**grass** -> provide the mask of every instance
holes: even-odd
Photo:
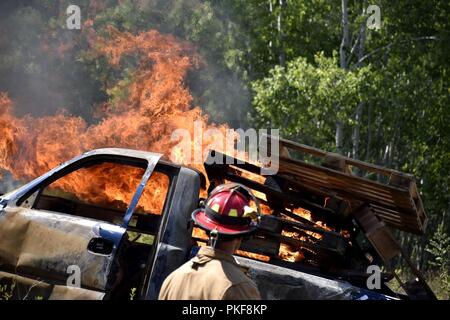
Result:
[[[11,297],[12,299],[16,284],[14,280],[11,284],[6,284],[0,285],[0,300],[11,300]]]
[[[439,300],[450,300],[450,275],[446,272],[431,271],[427,273],[426,272],[425,277],[426,281],[429,286]],[[387,283],[388,287],[395,292],[405,294],[403,289],[395,278]],[[396,272],[399,277],[404,281],[408,279],[413,279],[412,275],[406,272],[401,270],[397,270]]]

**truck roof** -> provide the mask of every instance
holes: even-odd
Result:
[[[112,155],[125,156],[134,158],[150,160],[153,159],[160,158],[162,154],[146,151],[138,150],[123,148],[102,148],[96,149],[83,153],[79,158],[83,158],[94,155]]]

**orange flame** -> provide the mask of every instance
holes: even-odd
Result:
[[[192,97],[184,83],[188,71],[198,66],[201,61],[190,44],[178,40],[170,35],[163,35],[153,30],[136,35],[119,32],[113,28],[109,29],[110,38],[106,39],[96,36],[89,20],[86,26],[90,41],[100,55],[106,56],[109,63],[115,67],[120,66],[124,57],[133,56],[138,59],[139,65],[132,75],[131,82],[120,82],[116,85],[129,94],[120,101],[109,101],[102,106],[102,110],[96,110],[101,116],[99,123],[90,124],[80,117],[61,112],[55,115],[38,118],[29,115],[22,117],[15,116],[13,112],[13,104],[6,94],[0,92],[0,169],[7,170],[18,180],[27,180],[43,174],[63,162],[85,151],[102,147],[122,147],[163,153],[167,157],[175,154],[175,161],[181,164],[192,165],[191,161],[179,146],[177,141],[171,141],[171,135],[175,129],[186,129],[194,138],[194,122],[200,121],[205,129],[215,128],[223,134],[228,126],[208,124],[208,119],[201,111],[199,107],[192,107]],[[129,191],[137,185],[141,172],[113,172],[104,166],[98,166],[92,173],[102,185],[111,185],[100,194],[96,193],[99,188],[92,185],[92,175],[74,174],[57,186],[64,190],[77,194],[84,200],[100,204],[117,201],[129,202]],[[157,206],[168,184],[161,176],[155,175],[149,187],[154,191],[141,199],[140,206],[154,213],[159,213]],[[280,258],[290,261],[302,261],[305,257],[299,248],[281,244]],[[215,136],[211,135],[200,140],[194,140],[191,145],[192,153],[199,147],[203,150],[214,142]],[[311,213],[300,208],[292,211],[311,221]],[[242,172],[244,177],[263,183],[262,177]],[[263,214],[270,214],[272,209],[262,204]],[[258,255],[242,252],[243,255],[258,259]],[[283,231],[283,235],[297,237],[301,236]],[[200,172],[205,169],[199,164],[193,164]],[[266,200],[264,194],[255,192],[260,199]],[[326,225],[320,222],[315,222],[326,229]],[[320,238],[317,234],[311,232],[310,235]]]
[[[171,135],[174,130],[182,128],[188,130],[193,138],[193,123],[200,120],[205,129],[216,128],[223,133],[227,127],[208,124],[208,119],[201,111],[199,107],[192,107],[192,97],[184,83],[188,70],[199,65],[200,60],[188,43],[180,41],[170,35],[163,35],[153,30],[134,35],[110,28],[110,39],[95,37],[95,44],[98,54],[106,56],[112,66],[117,67],[121,64],[123,57],[132,55],[138,58],[139,65],[132,77],[132,81],[123,88],[129,93],[122,101],[116,101],[107,103],[101,119],[97,124],[88,124],[84,119],[62,112],[55,115],[38,118],[29,115],[20,118],[13,115],[13,104],[5,93],[0,95],[0,169],[7,170],[18,180],[26,180],[39,176],[61,163],[85,151],[102,147],[121,147],[158,152],[168,157],[178,142],[171,140]],[[86,192],[89,181],[78,175],[72,175],[72,181],[61,186],[64,190],[83,195],[83,199],[93,202],[100,202],[95,192]],[[117,172],[110,174],[108,170],[98,170],[96,178],[124,188],[124,180],[130,186],[135,184],[135,179],[127,179],[124,173]],[[107,192],[107,199],[101,200],[124,199],[120,188],[113,188]],[[215,136],[210,136],[198,141],[192,141],[192,149],[199,144],[204,149],[214,141]],[[189,165],[191,160],[180,152],[175,159],[179,163]],[[149,197],[140,205],[151,209],[153,198]],[[203,166],[197,165],[197,169],[203,170]]]

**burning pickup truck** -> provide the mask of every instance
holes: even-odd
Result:
[[[14,191],[0,197],[0,286],[10,289],[9,297],[13,299],[156,299],[165,277],[189,259],[205,241],[204,234],[193,225],[190,216],[207,190],[223,182],[238,182],[253,190],[262,206],[263,214],[258,234],[244,242],[236,258],[258,286],[263,299],[435,299],[434,295],[423,278],[391,233],[392,228],[421,235],[426,225],[426,217],[416,185],[412,176],[333,154],[285,140],[280,140],[279,172],[272,176],[260,176],[261,168],[248,162],[239,162],[215,150],[209,150],[209,157],[223,158],[222,164],[206,161],[202,172],[164,160],[161,154],[117,148],[99,149],[88,152],[65,163]],[[396,275],[394,265],[399,259],[405,259],[415,279],[405,282]],[[368,286],[371,266],[383,267],[378,285]],[[394,277],[400,282],[402,293],[394,292],[388,285]],[[320,160],[319,165],[310,160],[314,157]]]

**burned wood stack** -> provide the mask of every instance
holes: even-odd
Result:
[[[243,247],[246,252],[261,255],[270,263],[294,269],[345,279],[357,284],[365,283],[367,276],[366,269],[368,265],[376,263],[383,264],[388,271],[384,276],[388,280],[395,276],[405,291],[416,297],[435,297],[426,282],[392,234],[392,229],[419,235],[423,233],[428,220],[413,176],[290,141],[279,138],[278,154],[270,156],[271,161],[277,161],[278,171],[275,175],[261,176],[262,166],[233,158],[212,149],[204,166],[212,188],[218,184],[230,181],[242,183],[254,191],[263,209],[263,215],[260,228],[256,237],[243,243]],[[403,258],[410,267],[415,279],[409,282],[401,281],[395,274],[393,264]],[[260,153],[265,154],[272,148],[262,149]]]

